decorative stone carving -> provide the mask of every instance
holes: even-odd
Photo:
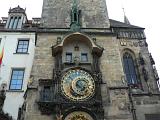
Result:
[[[153,66],[153,70],[154,76],[157,81],[159,80],[159,77],[155,66]]]
[[[72,9],[71,12],[71,26],[70,24],[71,30],[76,31],[80,31],[80,25],[81,27],[80,22],[80,18],[81,10],[78,9],[78,7],[77,0],[74,0],[73,3]]]
[[[138,42],[133,42],[134,47],[138,47]]]
[[[31,75],[28,81],[28,86],[27,84],[28,87],[33,86],[34,77],[35,76]]]
[[[143,41],[139,41],[139,46],[141,47],[145,46],[145,42]]]
[[[145,40],[145,47],[148,47],[148,44]]]
[[[149,56],[151,64],[152,66],[153,64],[154,66],[155,62],[150,52]]]
[[[60,44],[62,41],[61,37],[57,37],[57,44]]]
[[[61,110],[59,116],[57,113],[56,118],[56,120],[62,120],[63,116],[61,113]]]
[[[114,91],[115,95],[121,96],[122,94],[122,96],[126,94],[127,93],[123,90],[119,89],[115,90]]]
[[[124,102],[120,102],[118,106],[119,110],[127,110],[128,108],[128,104]]]
[[[123,46],[127,46],[127,42],[123,39],[121,40],[120,41],[120,45]]]
[[[144,78],[145,81],[148,81],[148,73],[145,67],[144,68],[143,66],[142,71]]]
[[[74,62],[76,65],[77,67],[79,65],[80,61],[80,57],[79,56],[75,56],[74,58]]]
[[[92,38],[93,42],[96,42],[96,38]]]
[[[133,41],[122,39],[120,39],[120,45],[123,46],[136,47],[142,47],[146,46],[144,41]]]
[[[139,63],[142,65],[146,64],[145,63],[145,62],[143,58],[141,53],[139,53]]]

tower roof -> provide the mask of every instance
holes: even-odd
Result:
[[[131,28],[140,29],[144,29],[144,28],[137,26],[125,23],[111,19],[110,18],[110,23],[111,27],[118,28]]]
[[[9,13],[21,13],[25,14],[26,9],[21,8],[19,5],[16,7],[11,9],[10,7]]]
[[[130,23],[126,15],[124,15],[124,23],[129,24],[130,24]]]
[[[130,23],[125,13],[125,11],[123,7],[122,10],[123,8],[124,18],[124,23],[126,24],[130,24]]]

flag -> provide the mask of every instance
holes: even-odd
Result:
[[[0,65],[1,67],[3,57],[4,55],[4,47],[3,47],[1,52],[0,55]]]

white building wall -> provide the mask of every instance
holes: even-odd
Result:
[[[1,49],[4,45],[4,53],[3,62],[0,69],[0,86],[2,83],[6,83],[7,84],[6,93],[6,97],[3,108],[4,112],[6,112],[8,113],[16,120],[18,115],[18,111],[19,107],[21,107],[23,103],[23,96],[27,88],[27,84],[29,79],[33,61],[34,56],[35,40],[35,33],[26,33],[8,32],[1,32],[0,34],[0,38],[2,38],[1,45],[0,44]],[[25,68],[23,83],[22,90],[15,91],[9,90],[10,81],[12,72],[12,68]],[[28,54],[16,54],[16,51],[18,43],[18,39],[29,39],[29,41]]]

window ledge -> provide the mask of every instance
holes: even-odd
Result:
[[[18,54],[16,55],[20,54],[23,55],[21,54],[26,55],[30,54],[28,52],[26,52],[28,53],[12,53],[14,54]]]
[[[24,92],[24,90],[8,90],[5,92]]]
[[[92,63],[88,62],[80,62],[80,65],[90,65]]]
[[[65,65],[74,65],[76,63],[72,62],[64,62]]]
[[[85,65],[89,64],[90,65],[92,63],[88,62],[79,62],[80,65]],[[64,62],[64,64],[68,65],[72,64],[73,65],[77,63],[74,62]]]

